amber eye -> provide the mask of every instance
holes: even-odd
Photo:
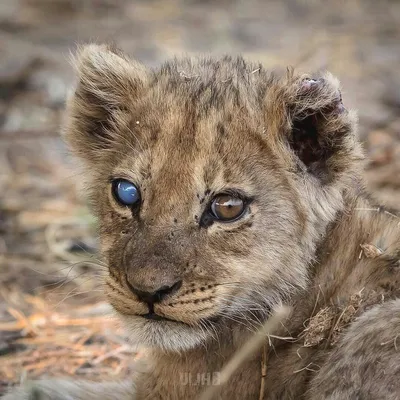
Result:
[[[211,204],[211,210],[213,214],[218,220],[225,221],[232,221],[238,219],[243,213],[245,209],[244,201],[240,198],[227,194],[222,194],[215,197]]]

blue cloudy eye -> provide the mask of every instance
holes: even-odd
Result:
[[[112,182],[112,188],[113,194],[115,198],[121,205],[128,206],[132,206],[140,201],[140,193],[138,188],[132,183],[126,180],[122,179],[117,179]]]

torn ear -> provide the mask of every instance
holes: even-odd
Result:
[[[77,82],[75,90],[68,100],[67,104],[66,125],[64,131],[64,136],[74,152],[83,158],[94,157],[100,157],[101,150],[108,147],[113,138],[113,133],[123,125],[128,123],[129,115],[129,107],[140,95],[146,84],[148,73],[143,65],[126,57],[118,50],[106,45],[87,45],[79,49],[73,61],[77,77]]]
[[[311,79],[305,76],[296,77],[290,72],[286,82],[272,88],[267,104],[267,115],[274,116],[273,133],[285,157],[295,164],[298,169],[304,170],[317,177],[324,183],[328,183],[352,167],[355,163],[363,158],[361,150],[355,136],[357,118],[355,114],[346,110],[343,105],[338,80],[329,74],[319,79]]]

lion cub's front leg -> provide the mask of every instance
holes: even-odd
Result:
[[[13,390],[4,397],[3,400],[117,400],[136,400],[135,391],[132,382],[115,382],[99,383],[84,381],[80,382],[76,381],[60,379],[60,380],[55,379],[53,380],[46,380],[29,382],[22,386]]]

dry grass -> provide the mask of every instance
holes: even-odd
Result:
[[[0,381],[16,383],[27,376],[34,378],[45,376],[61,376],[70,375],[85,376],[94,379],[120,377],[126,375],[138,354],[128,346],[121,331],[118,320],[110,314],[110,308],[107,303],[100,302],[93,304],[66,308],[62,311],[55,311],[54,305],[49,304],[39,297],[23,295],[23,300],[32,310],[31,314],[27,315],[15,308],[8,309],[14,320],[0,323],[0,337],[7,338],[13,343],[1,358],[0,369]],[[13,352],[18,351],[18,356]]]

